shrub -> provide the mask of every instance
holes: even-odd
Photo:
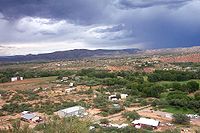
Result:
[[[174,114],[173,117],[173,122],[176,124],[184,124],[185,125],[190,123],[190,118],[184,114]]]
[[[140,116],[137,112],[133,111],[131,112],[127,112],[123,113],[123,116],[129,120],[133,120],[141,118],[140,117]]]

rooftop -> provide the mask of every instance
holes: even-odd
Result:
[[[159,125],[159,121],[153,119],[143,118],[138,119],[140,120],[135,120],[131,123],[136,124],[142,124],[156,127],[157,126]]]
[[[30,114],[25,114],[20,117],[23,118],[27,120],[30,120],[34,118],[35,116],[36,118],[36,115],[32,113]]]
[[[86,109],[80,106],[75,106],[73,107],[68,108],[64,109],[58,111],[61,111],[67,113],[76,112],[74,111],[82,110]]]

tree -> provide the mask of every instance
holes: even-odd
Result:
[[[199,88],[199,83],[198,83],[195,81],[191,81],[187,83],[187,88],[189,93],[191,93],[197,91]]]
[[[109,124],[109,120],[107,119],[101,119],[100,122],[102,124]]]
[[[141,118],[140,117],[140,116],[137,112],[133,111],[131,112],[127,112],[123,113],[123,116],[129,120],[133,120]]]
[[[200,99],[200,92],[196,92],[198,93],[195,93],[194,97],[196,98],[194,99],[199,101]]]
[[[164,89],[163,86],[155,85],[153,85],[153,86],[145,88],[144,90],[144,94],[145,93],[147,97],[157,97],[158,98],[163,90]]]
[[[190,123],[190,118],[184,114],[174,114],[173,117],[173,122],[176,124],[184,124],[185,125]]]
[[[175,90],[181,90],[181,84],[177,82],[173,83],[172,84],[172,88]]]

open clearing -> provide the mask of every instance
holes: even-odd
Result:
[[[48,87],[48,85],[50,82],[55,80],[56,79],[55,75],[54,77],[49,77],[37,78],[27,79],[20,81],[13,82],[3,83],[0,84],[0,89],[5,90],[23,90],[36,88],[41,87]]]

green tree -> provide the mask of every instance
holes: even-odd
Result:
[[[190,123],[190,118],[184,114],[174,114],[173,117],[173,122],[176,124],[184,124],[185,125]]]
[[[199,101],[200,99],[200,92],[196,92],[198,93],[195,93],[194,97],[196,98],[194,99]]]
[[[140,115],[135,111],[131,111],[133,112],[127,112],[123,113],[123,116],[129,120],[133,120],[141,118],[140,117]]]
[[[193,92],[197,91],[199,88],[199,83],[198,83],[195,81],[191,81],[187,83],[187,86],[188,92],[192,93]]]

